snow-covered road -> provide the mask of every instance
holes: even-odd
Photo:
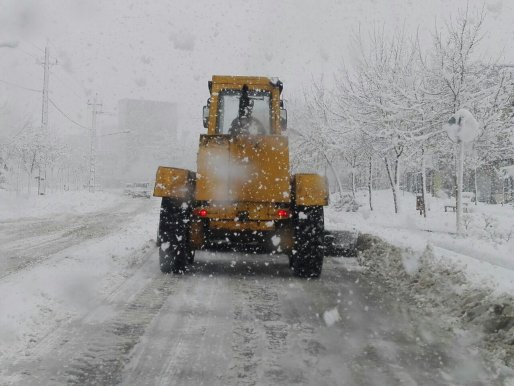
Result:
[[[471,347],[472,338],[463,332],[459,337],[441,329],[435,318],[428,319],[402,299],[396,299],[378,282],[365,275],[353,258],[327,258],[320,280],[303,280],[291,275],[285,256],[249,255],[242,252],[210,251],[198,252],[191,272],[183,276],[163,275],[158,270],[158,252],[151,240],[155,230],[158,207],[154,201],[127,200],[101,213],[2,223],[2,265],[4,277],[0,279],[1,302],[0,365],[0,384],[54,384],[199,385],[274,384],[337,385],[489,385],[494,383],[485,363]],[[9,236],[23,230],[24,240]],[[6,256],[17,256],[14,264]]]
[[[37,263],[61,251],[90,239],[96,239],[119,231],[122,224],[130,219],[135,215],[148,208],[149,203],[140,201],[128,201],[112,207],[107,212],[103,211],[77,215],[67,214],[59,214],[49,218],[26,218],[15,220],[0,221],[0,278],[4,277],[26,267]]]
[[[124,384],[155,384],[224,385],[228,384],[383,385],[401,385],[482,384],[478,379],[485,375],[479,360],[461,346],[458,340],[442,331],[403,304],[383,293],[382,288],[366,281],[353,260],[328,260],[321,280],[302,280],[290,275],[285,257],[273,258],[266,256],[247,257],[229,253],[202,253],[198,264],[190,275],[162,283],[170,293],[158,315],[146,330],[120,376]]]

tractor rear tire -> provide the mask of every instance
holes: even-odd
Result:
[[[291,252],[287,254],[288,258],[289,268],[292,269],[293,267],[294,260],[293,251],[291,251]]]
[[[161,273],[181,273],[185,272],[188,263],[195,254],[190,245],[190,231],[191,213],[190,206],[179,202],[175,202],[167,198],[162,198],[158,240],[160,244],[159,251],[159,260]]]
[[[294,247],[290,259],[290,265],[297,276],[306,278],[319,277],[322,271],[324,252],[324,245],[323,241],[324,233],[324,219],[322,206],[299,206],[295,208],[293,217],[294,225]]]
[[[190,247],[189,248],[187,252],[187,264],[189,265],[193,265],[194,263],[195,254],[195,250]]]
[[[158,248],[161,244],[160,235],[160,225],[157,230],[156,241],[155,243]]]
[[[161,203],[159,223],[157,232],[156,243],[157,246],[161,246],[162,243],[168,241],[169,237],[171,218],[171,213],[173,209],[173,202],[168,198],[162,198]]]

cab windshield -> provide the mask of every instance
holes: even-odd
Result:
[[[238,90],[224,90],[219,93],[218,116],[218,134],[223,134],[234,135],[238,134],[257,135],[267,135],[271,134],[271,93],[268,91],[254,90],[248,90],[247,94],[249,101],[245,105],[244,112],[241,111],[241,103],[242,91]]]

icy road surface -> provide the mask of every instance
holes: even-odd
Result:
[[[153,385],[432,385],[492,385],[487,367],[477,354],[467,345],[465,335],[458,337],[440,329],[435,321],[427,319],[403,301],[390,296],[379,283],[370,282],[352,258],[327,258],[322,277],[316,281],[295,278],[287,267],[287,257],[216,251],[197,252],[196,262],[187,275],[163,275],[158,271],[158,250],[148,241],[145,246],[127,254],[132,262],[108,281],[99,276],[82,286],[72,299],[81,306],[67,318],[46,321],[44,333],[33,331],[34,338],[20,351],[11,350],[4,334],[0,359],[0,384]],[[4,297],[10,298],[9,287],[26,301],[30,293],[23,293],[24,281],[58,268],[62,258],[78,270],[94,269],[90,261],[102,261],[103,247],[92,248],[95,254],[88,259],[80,255],[58,252],[72,244],[91,246],[97,237],[99,246],[110,232],[128,232],[124,224],[131,223],[137,229],[138,214],[147,209],[148,220],[157,214],[156,208],[143,201],[134,201],[124,206],[112,209],[108,215],[91,214],[75,218],[74,225],[67,229],[59,227],[70,220],[55,219],[50,229],[38,222],[4,225],[3,230],[28,228],[27,237],[35,237],[28,250],[10,240],[11,252],[20,257],[15,265],[1,256],[5,275],[0,281]],[[141,232],[153,231],[153,224],[141,226]],[[61,280],[48,273],[46,283]],[[97,293],[93,289],[101,283],[106,289]],[[32,318],[45,318],[35,313]]]
[[[94,212],[80,215],[60,214],[47,218],[26,218],[15,220],[0,221],[0,278],[35,264],[52,256],[56,253],[88,240],[92,240],[119,231],[122,224],[149,207],[149,202],[133,200],[119,204],[105,212]]]

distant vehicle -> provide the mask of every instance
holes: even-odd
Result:
[[[152,196],[153,188],[153,183],[149,182],[135,182],[133,183],[127,183],[124,189],[123,194],[133,197],[142,197],[149,198]]]
[[[133,187],[133,183],[126,183],[123,192],[124,195],[130,195]]]

